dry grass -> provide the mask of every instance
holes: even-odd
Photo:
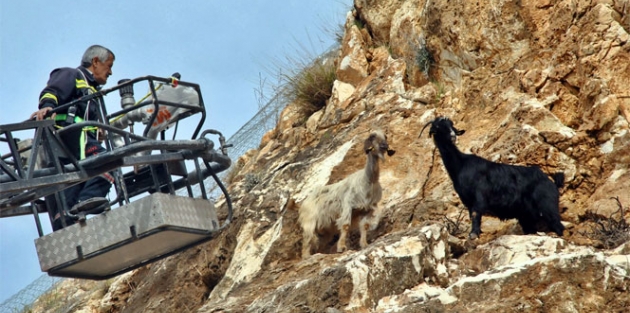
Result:
[[[226,186],[228,186],[235,182],[235,179],[239,174],[243,166],[242,162],[237,162],[230,167],[230,168],[225,175],[224,181]]]
[[[322,54],[310,52],[317,50],[299,42],[296,48],[285,56],[271,61],[265,70],[275,79],[268,81],[262,77],[256,93],[259,104],[277,101],[285,106],[291,104],[297,105],[299,111],[303,113],[306,120],[310,115],[326,106],[328,100],[331,96],[333,84],[336,79],[336,68],[335,59],[339,50],[333,49]]]
[[[336,79],[336,69],[332,56],[324,56],[316,58],[311,61],[297,64],[297,72],[286,74],[281,77],[285,87],[280,91],[289,103],[295,103],[307,117],[326,106],[328,100],[332,94],[333,83]]]
[[[447,229],[450,235],[457,237],[462,234],[466,234],[469,230],[468,227],[463,222],[466,215],[467,209],[463,207],[460,211],[458,215],[454,220],[450,218],[446,215],[443,216],[443,219],[446,224]]]
[[[618,197],[610,197],[617,202],[618,209],[607,217],[602,217],[596,214],[588,212],[584,217],[585,221],[591,221],[593,224],[590,230],[588,231],[581,232],[581,234],[599,243],[602,248],[609,249],[615,248],[630,240],[630,226],[625,219],[625,215],[628,208],[624,208]]]
[[[30,306],[24,308],[21,312],[26,313],[34,312],[35,307],[43,312],[57,312],[61,311],[65,307],[72,306],[68,301],[67,296],[64,296],[58,287],[54,287],[46,292],[37,299],[35,303]]]

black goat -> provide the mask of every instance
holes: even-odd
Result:
[[[429,136],[433,136],[434,142],[439,150],[443,163],[463,204],[468,208],[473,227],[468,237],[475,240],[479,235],[482,215],[494,216],[502,220],[516,218],[525,234],[532,234],[546,225],[546,230],[552,230],[561,237],[565,228],[560,221],[559,208],[559,188],[564,184],[564,176],[562,172],[553,175],[554,183],[537,166],[518,166],[492,162],[472,154],[464,154],[455,146],[456,136],[462,135],[465,131],[456,129],[451,120],[445,117],[439,117],[425,125],[422,130],[431,124]]]

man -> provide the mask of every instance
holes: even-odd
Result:
[[[112,73],[112,68],[115,58],[112,51],[100,45],[93,45],[88,48],[83,55],[80,66],[76,68],[59,68],[52,71],[47,85],[40,94],[39,110],[33,113],[30,117],[39,120],[46,118],[50,111],[57,107],[98,91]],[[108,202],[106,196],[113,182],[113,178],[109,172],[69,188],[64,191],[65,201],[67,206],[73,214],[84,211],[91,213],[98,213],[90,211],[102,206]],[[97,130],[86,128],[78,131],[62,133],[61,137],[63,141],[77,160],[92,156],[105,151],[99,142]],[[83,102],[52,114],[51,118],[55,120],[58,127],[62,127],[87,120],[102,120],[99,105],[100,99],[95,99]],[[53,219],[53,231],[63,228],[62,217],[67,225],[73,224],[74,220],[60,209],[49,206],[50,213]]]

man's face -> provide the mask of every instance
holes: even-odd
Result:
[[[114,62],[112,54],[110,54],[105,62],[101,62],[99,58],[97,57],[92,60],[92,72],[96,82],[102,85],[106,84],[108,78],[112,73],[112,67]]]

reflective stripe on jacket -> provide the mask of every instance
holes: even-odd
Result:
[[[50,107],[54,108],[60,105],[66,104],[83,96],[97,91],[99,87],[93,76],[85,67],[71,68],[66,67],[53,70],[50,75],[47,85],[40,94],[39,103],[39,108]],[[85,117],[87,103],[80,103],[77,107],[76,116]],[[97,110],[96,106],[91,105],[87,116],[89,120],[97,120]],[[65,110],[58,113],[68,113]]]

